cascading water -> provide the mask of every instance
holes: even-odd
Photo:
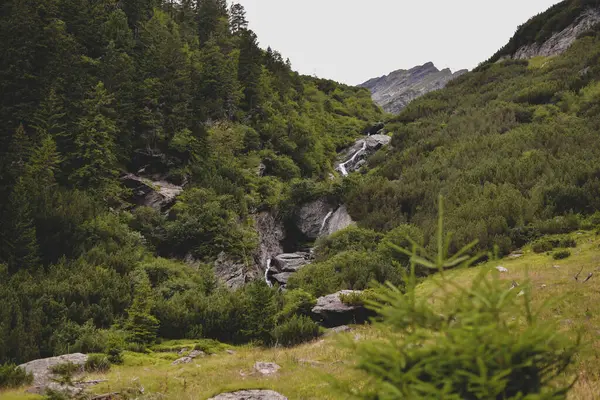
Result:
[[[273,287],[273,285],[271,281],[269,280],[268,276],[271,266],[272,259],[270,257],[267,261],[266,265],[265,276],[265,281],[268,285],[269,287]]]
[[[339,164],[338,168],[344,177],[348,176],[348,172],[346,168],[346,165],[350,163],[355,161],[355,160],[360,154],[366,150],[367,146],[367,142],[363,140],[362,148],[353,154],[351,158],[343,163]]]
[[[328,213],[325,217],[322,223],[321,227],[319,231],[319,236],[321,235],[325,228],[328,221],[331,217],[332,216],[334,211],[332,210],[328,212]]]

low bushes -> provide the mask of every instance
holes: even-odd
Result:
[[[9,388],[14,388],[32,383],[33,379],[33,375],[26,373],[26,371],[21,368],[19,368],[14,364],[8,363],[6,364],[0,365],[0,389]]]
[[[532,250],[536,253],[542,253],[549,252],[557,248],[574,248],[578,246],[576,240],[568,236],[562,237],[544,238],[537,241],[532,245]]]
[[[89,373],[105,373],[109,371],[111,367],[111,363],[108,356],[104,354],[90,354],[84,366],[84,370]]]
[[[556,260],[560,260],[565,259],[571,256],[571,252],[568,250],[562,250],[555,252],[553,255],[553,259]]]
[[[318,324],[308,317],[303,315],[294,315],[293,317],[274,328],[272,332],[272,336],[277,344],[285,346],[294,346],[314,339],[320,335],[320,329]]]

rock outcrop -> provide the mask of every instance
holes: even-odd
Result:
[[[300,232],[308,238],[313,240],[318,238],[322,233],[328,220],[336,209],[324,197],[306,204],[300,208],[296,216],[297,226]]]
[[[440,70],[436,68],[434,64],[430,62],[420,66],[407,70],[398,70],[384,76],[372,79],[358,86],[367,88],[371,91],[373,100],[386,111],[392,113],[399,113],[412,101],[432,91],[440,89],[446,86],[449,81],[467,72],[467,70],[461,70],[454,73],[449,69]]]
[[[345,205],[342,205],[333,213],[329,220],[325,231],[328,236],[339,231],[347,228],[355,223],[352,218],[349,214]]]
[[[183,187],[172,184],[164,180],[153,180],[132,174],[127,174],[121,178],[124,185],[132,191],[131,202],[138,206],[145,206],[153,208],[159,211],[165,211],[172,207],[175,202],[177,196],[183,192]]]
[[[271,212],[262,212],[254,215],[255,223],[255,227],[259,237],[259,246],[254,257],[257,265],[263,268],[265,268],[267,261],[284,252],[281,242],[285,239],[285,230],[282,222]]]
[[[271,263],[271,268],[269,271],[268,278],[283,286],[287,285],[289,278],[295,273],[303,267],[311,263],[311,254],[304,252],[296,252],[298,253],[281,254],[274,258]]]
[[[595,25],[600,22],[600,9],[588,9],[577,18],[571,25],[559,32],[554,33],[548,40],[540,44],[535,43],[519,48],[512,58],[517,59],[528,59],[539,56],[549,57],[561,54],[568,49],[579,36],[590,29]]]
[[[391,136],[380,134],[375,134],[358,140],[350,147],[341,153],[338,159],[339,164],[336,169],[344,176],[347,176],[349,173],[357,171],[364,165],[366,159],[384,146],[388,145],[391,141]]]
[[[330,328],[344,325],[362,323],[368,320],[371,314],[363,305],[349,305],[342,302],[340,295],[359,294],[361,291],[344,290],[339,292],[318,298],[316,306],[312,309],[312,313],[317,317],[324,326]]]
[[[50,388],[54,390],[58,390],[65,392],[78,391],[79,389],[74,387],[63,385],[59,385],[52,380],[57,377],[55,377],[52,372],[52,368],[58,365],[63,364],[71,363],[75,365],[80,366],[83,372],[83,367],[89,356],[79,353],[73,353],[56,357],[34,360],[24,364],[19,365],[23,370],[33,375],[33,387],[28,391],[32,393],[44,394],[46,389]],[[59,386],[65,386],[62,390]]]
[[[245,390],[241,391],[220,394],[216,396],[207,400],[287,400],[287,398],[280,394],[276,392],[269,390]]]
[[[260,270],[258,266],[253,265],[247,266],[242,260],[230,256],[223,252],[218,257],[214,264],[215,276],[231,289],[237,289],[242,287],[246,284],[260,276]]]

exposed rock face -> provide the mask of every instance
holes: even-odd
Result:
[[[27,372],[33,374],[34,379],[33,386],[29,391],[33,393],[43,394],[47,388],[60,389],[56,387],[52,387],[50,386],[56,382],[51,381],[54,377],[51,370],[54,366],[67,363],[71,363],[83,367],[89,356],[79,353],[70,354],[43,359],[34,360],[18,366]],[[64,392],[71,389],[65,387]]]
[[[260,275],[260,272],[253,266],[248,267],[242,260],[228,256],[226,253],[222,252],[218,257],[214,264],[216,277],[226,284],[226,286],[232,289],[236,289],[240,288]]]
[[[409,70],[398,70],[393,72],[388,75],[372,79],[360,85],[370,90],[374,101],[386,111],[392,113],[399,113],[412,101],[432,91],[440,89],[446,86],[449,81],[467,72],[467,70],[461,70],[454,73],[449,69],[438,70],[433,63],[430,62],[420,66],[415,67]]]
[[[132,196],[131,201],[138,206],[145,206],[153,208],[159,211],[166,211],[174,204],[177,196],[183,192],[183,187],[172,184],[163,180],[157,180],[155,181],[131,174],[128,174],[121,178],[126,187],[132,190]]]
[[[324,229],[325,224],[327,223],[326,219],[328,215],[331,216],[336,209],[330,205],[326,199],[322,198],[304,205],[299,211],[296,217],[298,229],[307,237],[310,239],[317,239],[321,234]]]
[[[339,162],[337,170],[341,172],[343,176],[347,176],[350,173],[358,170],[365,162],[366,158],[373,154],[383,147],[391,142],[391,137],[383,134],[376,134],[356,141],[353,145],[341,153],[338,159]]]
[[[224,393],[207,400],[287,400],[287,398],[280,394],[276,392],[269,390],[245,390],[243,391],[234,392],[228,393]]]
[[[318,298],[316,306],[312,309],[312,313],[316,315],[320,319],[322,324],[326,327],[335,327],[355,323],[364,323],[371,314],[362,306],[358,306],[348,305],[342,302],[340,298],[341,293],[342,294],[362,293],[360,291],[344,290],[339,292]]]
[[[355,223],[352,218],[349,214],[345,205],[342,205],[336,210],[328,221],[328,225],[326,229],[326,234],[330,235],[339,231],[347,228]]]
[[[571,46],[578,36],[590,29],[595,25],[600,22],[600,9],[588,9],[572,24],[560,32],[555,33],[552,37],[543,43],[539,44],[535,43],[521,47],[513,56],[514,59],[527,59],[539,56],[547,57],[561,54]]]
[[[277,255],[283,253],[283,248],[281,244],[285,237],[285,231],[282,223],[272,212],[262,212],[255,215],[255,224],[259,237],[259,247],[254,257],[256,264],[262,268],[266,268],[267,260],[273,258]]]
[[[285,272],[296,272],[304,266],[310,263],[310,259],[311,257],[310,253],[302,252],[296,252],[298,253],[281,254],[274,258],[274,262],[272,265],[276,271]]]

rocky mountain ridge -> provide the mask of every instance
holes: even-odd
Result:
[[[390,74],[368,80],[359,86],[371,90],[373,100],[387,112],[396,114],[401,112],[410,102],[432,91],[442,89],[450,81],[469,71],[467,70],[460,70],[453,73],[450,69],[439,70],[431,61],[423,65],[414,67],[408,70],[399,69],[390,73]]]

